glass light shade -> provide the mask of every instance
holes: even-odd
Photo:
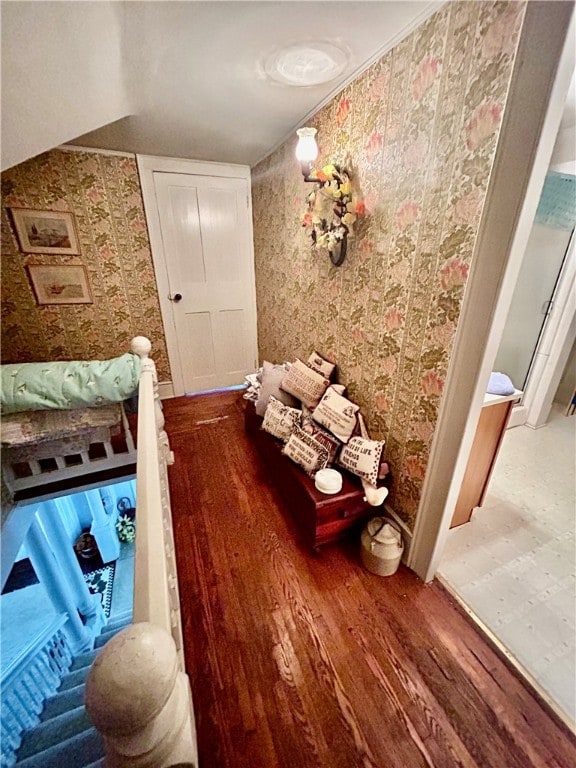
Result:
[[[315,137],[317,130],[311,127],[305,127],[297,130],[297,134],[299,138],[295,151],[296,157],[300,162],[304,162],[311,163],[318,157],[318,148]]]

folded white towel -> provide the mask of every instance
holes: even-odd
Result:
[[[502,395],[504,396],[514,394],[515,388],[510,378],[506,374],[499,372],[492,372],[488,384],[486,392],[489,394]]]

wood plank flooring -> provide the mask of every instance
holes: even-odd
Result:
[[[193,690],[201,768],[406,768],[433,767],[573,768],[576,763],[576,746],[569,732],[550,717],[530,691],[505,664],[438,584],[425,585],[405,567],[388,579],[372,575],[360,566],[357,542],[327,545],[317,557],[302,546],[287,509],[267,478],[264,465],[244,434],[241,396],[237,392],[165,401],[166,426],[177,461],[169,470],[188,672]]]

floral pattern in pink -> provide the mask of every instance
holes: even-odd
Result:
[[[416,101],[420,101],[426,92],[432,85],[438,73],[440,62],[439,58],[429,57],[423,61],[418,70],[413,82],[412,94]]]
[[[374,398],[374,404],[377,411],[382,412],[386,412],[390,407],[390,401],[383,392],[377,392]]]
[[[383,319],[383,326],[386,331],[390,332],[399,328],[403,326],[404,317],[402,313],[394,306],[385,312]]]
[[[448,2],[326,105],[312,119],[322,142],[320,164],[349,157],[358,199],[365,201],[366,213],[357,224],[344,264],[339,269],[312,253],[299,225],[300,209],[292,206],[293,189],[301,189],[301,176],[293,155],[293,142],[287,142],[259,164],[253,175],[254,239],[260,358],[275,362],[307,356],[315,348],[337,362],[339,380],[347,385],[350,398],[360,405],[372,437],[386,440],[386,458],[392,468],[389,504],[410,528],[414,525],[466,283],[498,139],[498,128],[507,96],[525,4],[488,0],[480,3]]]
[[[382,134],[378,133],[380,132],[373,131],[370,135],[366,144],[366,154],[369,159],[373,159],[376,155],[380,153],[382,147],[383,139]]]
[[[420,207],[416,202],[410,201],[405,201],[396,212],[396,219],[398,227],[401,231],[405,229],[416,222],[420,212]]]
[[[336,120],[337,124],[341,127],[344,123],[349,115],[350,109],[350,101],[346,98],[342,98],[339,103],[336,114]]]
[[[428,371],[422,378],[421,383],[424,394],[428,396],[439,396],[442,394],[444,382],[440,375],[435,371]]]
[[[454,287],[458,287],[464,285],[468,276],[469,266],[458,257],[453,257],[444,264],[440,271],[442,288],[447,291]]]
[[[467,145],[470,150],[475,150],[486,140],[497,131],[501,121],[502,109],[501,105],[493,103],[486,103],[479,106],[475,111],[471,119],[466,126]]]
[[[409,477],[414,478],[419,480],[423,480],[425,476],[426,468],[418,456],[410,456],[405,460],[403,469]]]

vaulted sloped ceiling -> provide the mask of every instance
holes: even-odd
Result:
[[[314,2],[254,2],[215,0],[208,2],[78,2],[74,0],[31,2],[2,2],[2,92],[3,122],[2,165],[3,169],[61,143],[161,155],[251,164],[264,157],[335,91],[378,56],[385,52],[443,4],[436,1],[408,2]],[[274,82],[264,74],[263,62],[271,52],[289,44],[329,40],[348,52],[348,64],[338,79],[323,85],[295,88]]]
[[[124,13],[120,4],[107,2],[1,2],[1,46],[2,170],[67,141],[80,134],[124,117],[133,111],[124,83],[123,38]]]

